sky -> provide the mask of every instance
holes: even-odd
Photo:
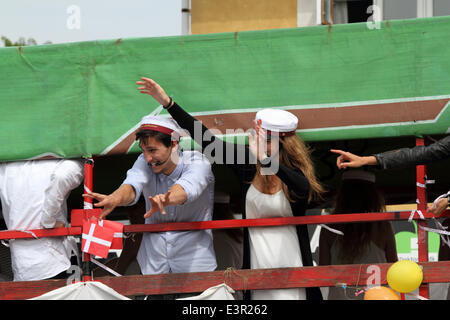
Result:
[[[0,36],[5,36],[12,41],[17,41],[20,37],[29,38],[34,38],[39,45],[49,41],[56,43],[61,43],[96,40],[137,37],[149,37],[174,36],[182,34],[181,23],[181,0],[0,0]],[[0,41],[0,47],[4,42]]]

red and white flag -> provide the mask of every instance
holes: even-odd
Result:
[[[115,249],[122,250],[123,248],[123,232],[124,226],[122,223],[114,221],[104,220],[100,220],[98,221],[97,221],[100,226],[114,230],[114,234],[112,242],[110,249]]]
[[[85,220],[83,223],[82,240],[82,250],[83,252],[104,258],[107,258],[109,250],[111,246],[114,236],[114,230],[112,229],[100,226],[98,223]]]

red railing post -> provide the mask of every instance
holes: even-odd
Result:
[[[84,166],[84,192],[92,192],[93,188],[93,167],[94,163],[93,159],[86,159]],[[90,265],[91,255],[83,252],[83,263],[82,267],[83,271],[83,281],[88,281],[92,280],[91,275],[91,270]],[[93,209],[93,199],[85,197],[84,200],[84,204],[83,209]]]
[[[418,204],[417,209],[424,213],[427,211],[426,180],[426,165],[417,165],[416,168],[416,184],[417,196]],[[418,254],[418,262],[428,262],[428,233],[420,227],[427,227],[427,221],[419,219],[417,221]],[[428,284],[422,284],[419,289],[419,295],[425,298],[429,298],[429,288]],[[424,138],[416,138],[416,146],[424,146]]]

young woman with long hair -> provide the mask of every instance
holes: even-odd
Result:
[[[343,237],[326,229],[321,229],[319,244],[319,265],[357,264],[384,263],[392,263],[398,260],[394,233],[391,223],[387,220],[378,222],[356,223],[349,223],[329,226],[344,233]],[[359,170],[354,170],[343,173],[342,182],[337,194],[332,212],[332,214],[367,213],[386,212],[384,198],[375,184],[375,175],[370,172]],[[345,289],[332,286],[329,290],[328,300],[362,299],[363,295],[355,297],[356,288],[349,288]]]

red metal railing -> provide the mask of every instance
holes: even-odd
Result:
[[[124,233],[158,232],[196,230],[215,229],[226,229],[248,227],[260,227],[289,225],[308,224],[333,224],[361,222],[388,221],[397,221],[408,220],[412,211],[399,211],[397,212],[371,213],[339,214],[312,216],[274,218],[221,220],[194,222],[178,222],[158,224],[124,225]],[[69,227],[46,230],[42,229],[29,230],[38,237],[77,236],[81,235],[81,227]],[[34,238],[34,236],[28,232],[13,230],[0,231],[0,240]],[[431,213],[423,212],[425,219],[434,217]],[[443,213],[441,217],[450,217],[450,209]],[[419,216],[415,213],[414,220],[420,220]]]
[[[84,167],[85,171],[84,180],[84,192],[93,192],[93,169],[94,163],[93,159],[86,159]],[[92,280],[90,269],[91,255],[83,252],[82,259],[83,281],[88,281]],[[93,199],[86,197],[84,200],[84,209],[87,210],[93,209]]]

